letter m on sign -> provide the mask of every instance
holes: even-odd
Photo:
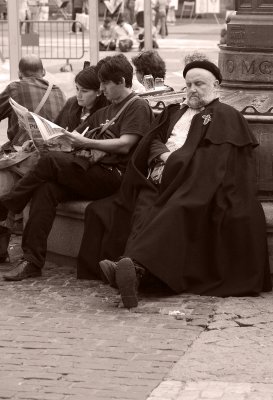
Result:
[[[255,74],[255,60],[254,60],[251,62],[249,62],[245,60],[243,60],[242,63],[242,74]]]

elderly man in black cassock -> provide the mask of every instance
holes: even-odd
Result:
[[[252,296],[272,289],[267,250],[265,217],[261,205],[256,197],[256,182],[254,149],[258,144],[244,117],[234,108],[219,101],[216,91],[222,78],[217,66],[206,60],[197,60],[187,64],[183,72],[186,81],[187,93],[185,103],[169,105],[156,120],[151,130],[141,142],[130,163],[118,197],[111,202],[104,201],[91,204],[86,213],[86,228],[79,257],[78,277],[102,277],[119,289],[124,306],[130,308],[138,306],[137,289],[139,281],[148,274],[156,277],[176,293],[188,292],[201,295],[222,296]]]

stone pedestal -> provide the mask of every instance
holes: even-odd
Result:
[[[218,64],[223,76],[220,93],[220,100],[237,108],[246,118],[251,126],[251,128],[260,144],[256,151],[257,180],[259,195],[266,217],[268,242],[269,246],[271,271],[273,274],[273,0],[237,0],[237,14],[231,16],[231,20],[227,27],[227,45],[220,45],[219,60]]]
[[[231,20],[227,26],[227,45],[220,45],[219,66],[223,74],[223,80],[222,87],[227,88],[241,88],[245,90],[251,89],[270,91],[273,87],[273,2],[270,0],[237,0],[237,14],[231,16]]]
[[[241,48],[229,47],[226,45],[221,45],[220,48],[219,59],[218,63],[222,73],[223,79],[222,87],[236,89],[236,88],[255,89],[259,91],[263,90],[267,91],[273,89],[273,56],[272,49],[267,49],[267,51],[260,50],[254,52],[247,48]]]

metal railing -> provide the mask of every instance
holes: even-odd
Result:
[[[38,55],[42,59],[62,59],[66,60],[66,65],[60,70],[67,70],[68,66],[72,71],[72,67],[69,61],[83,58],[84,54],[84,27],[78,21],[66,20],[55,20],[43,21],[29,20],[25,22],[20,22],[21,39],[21,56],[33,53]],[[0,20],[0,58],[4,59],[9,58],[9,47],[8,24],[7,20]],[[77,32],[72,32],[72,27]]]

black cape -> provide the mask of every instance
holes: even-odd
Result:
[[[164,169],[161,186],[156,187],[147,179],[148,165],[152,140],[160,138],[165,144],[174,125],[184,112],[179,105],[171,105],[157,118],[151,130],[140,143],[129,165],[120,190],[117,196],[90,204],[86,211],[85,231],[79,256],[78,271],[78,278],[99,278],[98,261],[106,258],[114,260],[123,255],[134,259],[171,288],[175,293],[189,292],[203,295],[226,296],[254,295],[272,289],[267,250],[265,217],[261,206],[256,197],[256,181],[254,148],[257,142],[243,116],[233,108],[215,100],[193,118],[187,139],[183,146],[171,154]]]

